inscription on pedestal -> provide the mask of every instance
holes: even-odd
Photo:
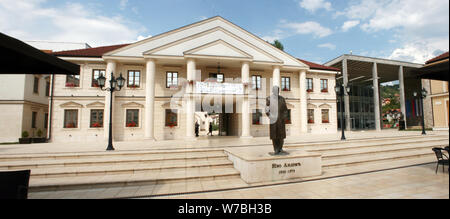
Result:
[[[300,167],[302,166],[301,163],[290,163],[278,164],[274,163],[273,165],[272,163],[272,169],[281,169],[277,171],[279,175],[289,174],[293,174],[297,172],[296,171],[295,167]]]

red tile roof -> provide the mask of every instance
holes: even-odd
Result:
[[[322,65],[315,63],[300,59],[297,59],[307,65],[312,69],[319,70],[324,70],[337,71],[341,71],[340,69],[332,67]]]
[[[101,57],[105,54],[114,50],[130,45],[131,44],[123,44],[119,45],[116,45],[99,47],[83,49],[75,50],[62,51],[58,52],[53,52],[52,54],[56,56],[83,57]]]
[[[425,64],[429,64],[435,62],[440,61],[447,58],[448,60],[449,56],[449,52],[445,52],[447,53],[444,53],[441,55],[427,61]]]

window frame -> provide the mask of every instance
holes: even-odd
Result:
[[[33,88],[33,93],[35,94],[39,94],[39,84],[40,80],[39,77],[35,76],[34,75]]]
[[[252,125],[262,125],[263,110],[261,109],[256,109],[252,110]]]
[[[100,75],[102,75],[102,71],[103,72],[103,76],[106,77],[106,70],[104,69],[92,69],[92,73],[91,76],[92,74],[91,83],[91,87],[99,87],[98,82],[97,80]],[[95,74],[97,70],[99,74],[96,80],[95,75]],[[95,84],[96,83],[98,84]]]
[[[127,87],[130,88],[140,88],[141,82],[141,75],[142,75],[140,70],[128,70],[127,75]],[[130,80],[130,73],[132,73],[132,80]],[[137,77],[138,79],[138,84],[136,84],[136,79]],[[136,73],[139,73],[139,75],[140,76],[136,77]],[[132,82],[131,84],[129,83]]]
[[[215,79],[215,82],[218,83],[223,83],[225,82],[225,78],[223,73],[209,73],[209,78],[211,79]],[[222,80],[219,82],[218,80],[218,76],[220,75],[222,76]]]
[[[307,120],[308,118],[307,123],[310,124],[315,124],[315,109],[307,109]],[[312,121],[311,123],[311,118],[309,117],[312,117]],[[310,113],[311,112],[313,113]]]
[[[80,73],[79,75],[73,75],[68,74],[70,75],[66,75],[66,80],[65,87],[68,88],[79,88],[81,85],[81,77]],[[69,82],[69,77],[72,77],[73,76],[74,80],[77,79],[78,79],[78,84],[73,83],[73,86],[68,86]]]
[[[90,112],[90,123],[89,127],[92,128],[103,128],[104,126],[104,109],[91,109]],[[93,121],[93,112],[97,112],[96,119],[96,121]],[[98,124],[101,125],[97,127],[93,126],[94,124]],[[100,112],[102,113],[101,118],[102,118],[100,122],[99,116],[100,118]]]
[[[281,91],[291,91],[291,82],[290,77],[281,77]],[[287,83],[288,81],[288,86],[286,90],[286,81]],[[284,86],[285,88],[283,88],[283,80],[284,82]]]
[[[77,129],[78,127],[78,116],[79,110],[77,109],[65,109],[64,111],[63,128],[66,129]],[[68,127],[68,122],[70,122],[66,119],[68,119],[68,113],[71,113],[69,112],[75,113],[71,116],[75,115],[74,116],[76,120],[74,121],[72,121],[73,127]],[[71,117],[70,119],[72,119]]]
[[[178,85],[179,80],[177,79],[179,79],[178,75],[179,77],[179,72],[173,71],[166,71],[166,88],[178,88],[179,84]],[[176,73],[176,84],[173,82],[175,77],[174,78],[174,73]],[[170,78],[171,82],[169,86],[169,78],[168,74],[169,74],[170,72],[171,76]]]
[[[330,109],[321,109],[321,114],[322,124],[330,124]],[[328,113],[326,114],[328,118],[327,120],[324,120],[324,111],[325,111]]]
[[[176,109],[165,109],[165,127],[178,127],[178,110]],[[171,121],[170,116],[174,116],[175,120],[175,122]]]
[[[261,89],[261,85],[262,77],[261,75],[253,75],[251,76],[252,82],[252,90],[259,90]],[[258,81],[258,77],[259,79],[259,84]],[[255,80],[252,79],[256,78],[255,79]]]
[[[35,129],[36,128],[37,128],[36,124],[37,122],[38,112],[34,111],[32,111],[31,126],[31,128]]]
[[[320,79],[320,84],[321,92],[323,93],[327,93],[329,92],[328,85],[328,79]]]
[[[313,78],[306,78],[306,89],[308,93],[314,92],[314,82]],[[310,86],[311,84],[311,88]],[[309,83],[310,82],[312,83]]]
[[[125,127],[128,128],[140,128],[140,109],[126,109],[125,112]],[[132,119],[133,121],[131,121],[128,120],[129,116],[129,111],[135,111],[138,113],[134,114],[132,114],[133,119]],[[137,114],[137,121],[135,121],[133,120]],[[135,122],[135,124],[133,127],[132,122]]]

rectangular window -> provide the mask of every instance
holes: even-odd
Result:
[[[91,110],[90,123],[90,128],[102,128],[103,126],[103,120],[104,110],[102,109],[98,110]]]
[[[210,73],[209,76],[209,78],[215,80],[215,82],[222,83],[224,82],[224,74]]]
[[[328,91],[328,80],[326,79],[321,79],[320,82],[321,88],[321,92],[323,92],[327,93]]]
[[[166,88],[174,88],[178,87],[178,72],[166,72]]]
[[[92,82],[91,86],[94,87],[99,87],[98,80],[98,79],[100,76],[104,76],[105,78],[106,74],[105,75],[106,71],[105,70],[95,69],[94,69],[92,73]]]
[[[139,88],[140,86],[140,71],[133,70],[129,70],[131,71],[128,71],[128,82],[127,86],[130,88]]]
[[[308,117],[308,122],[309,124],[313,124],[315,123],[314,118],[314,109],[308,109],[307,115]]]
[[[281,77],[281,90],[284,91],[290,91],[290,77]]]
[[[292,124],[291,119],[291,109],[288,109],[288,112],[287,117],[285,123],[286,124]]]
[[[329,118],[329,109],[322,109],[322,123],[330,123]]]
[[[139,110],[137,109],[127,109],[126,112],[126,127],[139,127]]]
[[[178,126],[178,120],[177,122],[178,116],[178,114],[176,109],[166,109],[165,115],[166,113],[166,119],[165,126],[168,127],[173,127]]]
[[[307,92],[313,92],[313,79],[311,78],[307,78],[306,81]]]
[[[34,77],[33,92],[36,94],[40,93],[39,92],[39,79],[38,77]]]
[[[48,122],[48,118],[49,114],[47,113],[45,113],[44,116],[44,125],[45,129],[48,129],[48,124],[49,126]]]
[[[257,75],[253,75],[255,76],[252,76],[252,88],[253,90],[257,90],[261,89],[261,76]]]
[[[252,124],[255,125],[261,125],[262,123],[261,124],[262,115],[262,111],[261,109],[257,109],[253,111],[252,116]]]
[[[37,113],[38,112],[32,112],[32,121],[31,128],[36,128]]]
[[[48,81],[46,81],[46,85],[45,94],[46,97],[49,97],[50,87],[50,82]]]
[[[78,126],[78,110],[74,109],[76,110],[65,110],[64,113],[64,128],[77,128]]]
[[[66,87],[79,87],[80,85],[80,75],[67,75],[66,78]]]

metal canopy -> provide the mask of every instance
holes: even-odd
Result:
[[[425,79],[438,80],[445,81],[449,81],[449,59],[436,63],[433,63],[426,66],[420,69],[414,70],[416,71],[413,72],[417,74],[419,78]]]
[[[21,41],[1,33],[0,34],[0,54],[2,54],[2,58],[0,60],[0,73],[7,74],[69,74],[78,75],[80,71],[80,66],[63,60],[43,52]]]
[[[379,82],[382,83],[392,81],[399,80],[399,67],[403,66],[405,78],[412,78],[417,77],[413,70],[417,69],[422,67],[424,65],[413,63],[375,58],[351,55],[343,55],[323,65],[327,66],[331,66],[337,68],[343,69],[342,62],[345,59],[347,59],[347,64],[348,74],[349,80],[353,78],[360,78],[354,81],[356,83],[372,83],[373,78],[372,74],[373,68],[373,63],[377,63]]]

